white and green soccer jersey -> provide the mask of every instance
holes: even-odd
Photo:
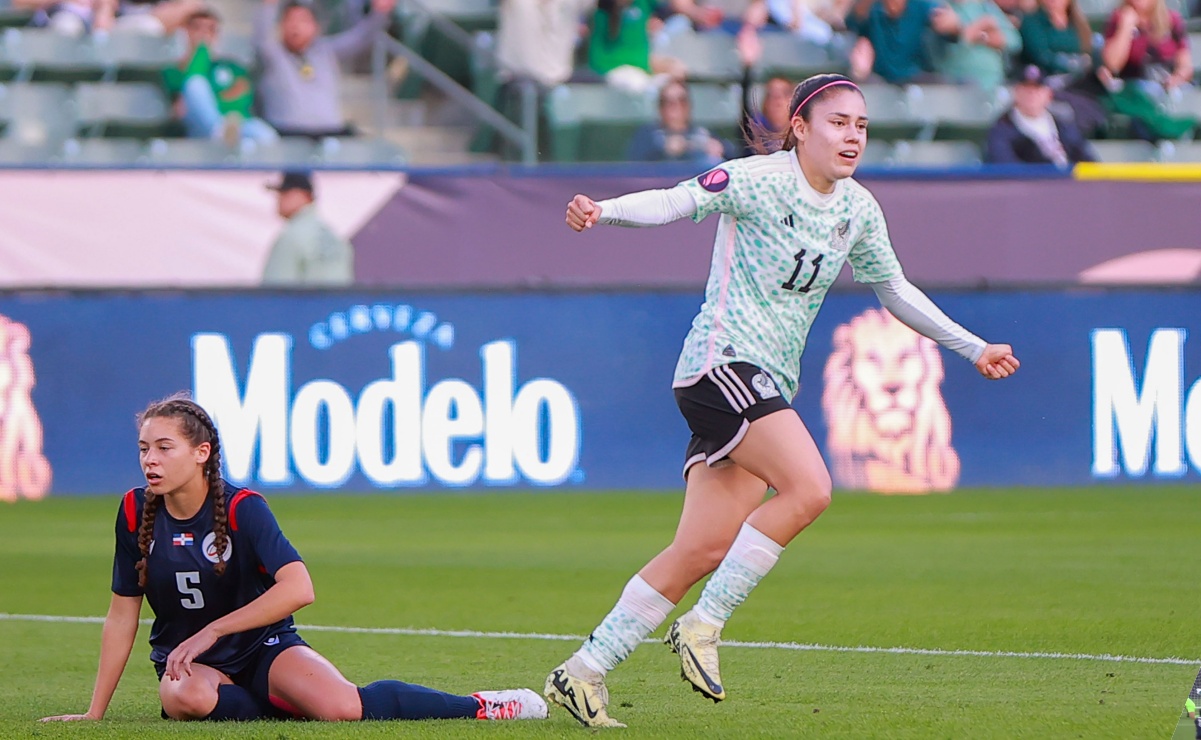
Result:
[[[792,151],[728,161],[699,177],[682,183],[698,205],[693,218],[698,222],[712,213],[721,213],[703,305],[684,343],[674,378],[675,387],[690,385],[715,366],[741,361],[753,364],[771,373],[786,398],[791,400],[797,392],[800,361],[809,332],[831,284],[847,261],[851,264],[855,281],[873,284],[904,276],[889,239],[883,212],[870,192],[851,179],[837,181],[833,194],[820,194],[808,184]]]

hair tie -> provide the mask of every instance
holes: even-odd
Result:
[[[797,107],[793,112],[791,117],[797,116],[805,105],[815,96],[821,92],[833,86],[840,85],[848,85],[859,91],[859,88],[853,81],[845,79],[840,79],[825,84],[820,87],[808,95]]]

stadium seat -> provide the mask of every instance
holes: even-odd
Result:
[[[256,62],[256,51],[253,38],[247,35],[228,32],[223,32],[218,41],[216,52],[217,57],[232,59],[250,70]]]
[[[1135,140],[1098,140],[1091,142],[1100,162],[1107,163],[1134,162],[1153,162],[1158,159],[1156,147],[1147,141]]]
[[[27,81],[75,82],[100,80],[105,73],[105,66],[94,44],[87,40],[77,40],[46,29],[25,29],[7,28],[0,37],[0,78]]]
[[[866,146],[859,164],[860,167],[885,167],[891,164],[894,151],[894,147],[892,143],[884,141],[874,140],[869,140]]]
[[[136,164],[146,159],[145,145],[143,141],[138,139],[79,139],[73,138],[66,140],[61,149],[61,161],[63,165],[84,166],[99,166],[106,167]]]
[[[167,139],[159,138],[149,141],[146,151],[148,160],[151,164],[180,167],[198,167],[229,166],[238,164],[238,151],[228,147],[221,141],[205,139]]]
[[[311,166],[317,162],[318,145],[305,137],[286,137],[271,145],[257,145],[243,146],[237,159],[242,166],[267,168],[306,167]]]
[[[0,120],[5,121],[5,137],[25,144],[38,145],[51,143],[56,147],[60,141],[76,134],[77,109],[70,87],[58,84],[9,83],[0,86]]]
[[[61,157],[61,141],[25,142],[12,138],[2,138],[0,142],[0,164],[11,166],[43,166],[56,164]]]
[[[790,33],[761,33],[762,55],[755,67],[756,77],[761,80],[776,76],[781,76],[796,83],[809,76],[822,73],[841,73],[846,71],[846,62],[833,60],[826,49],[805,41]]]
[[[979,166],[982,162],[981,152],[976,144],[966,141],[901,141],[896,143],[893,151],[892,162],[894,166],[913,167],[964,167]]]
[[[997,95],[969,85],[914,85],[907,89],[909,108],[913,115],[934,127],[934,138],[942,140],[970,140],[981,144],[1000,112]]]
[[[708,129],[714,135],[732,140],[739,140],[741,136],[740,126],[741,116],[741,85],[701,84],[689,85],[693,122]]]
[[[106,37],[97,38],[95,44],[98,57],[108,69],[105,79],[126,82],[147,82],[161,84],[163,69],[177,61],[183,52],[182,48],[169,39],[149,36],[142,33],[115,30]]]
[[[869,140],[874,139],[885,141],[917,138],[926,126],[924,122],[910,112],[909,102],[904,90],[893,85],[881,84],[866,84],[861,87],[866,102],[869,121]]]
[[[317,156],[321,164],[333,167],[367,167],[402,166],[407,162],[407,156],[403,148],[386,140],[377,138],[348,137],[324,139],[317,147]]]
[[[170,127],[171,117],[164,94],[158,86],[148,83],[90,83],[78,85],[76,93],[80,129],[86,136],[131,137],[150,137],[167,133]]]
[[[620,161],[624,159],[632,133],[641,126],[656,119],[656,103],[652,95],[632,95],[601,84],[566,84],[555,87],[548,93],[545,104],[551,147],[551,160],[561,162],[590,161]]]
[[[464,86],[471,87],[470,34],[480,31],[494,31],[497,26],[497,0],[421,0],[402,3],[397,14],[402,26],[401,40],[409,47],[418,51],[423,57]],[[465,33],[449,32],[430,19],[433,14],[449,22]],[[421,89],[414,74],[405,86],[406,97],[415,95]]]
[[[688,80],[715,82],[737,82],[743,78],[743,67],[737,51],[734,35],[718,31],[700,33],[684,32],[671,37],[660,53],[678,59],[684,63]]]
[[[1201,163],[1201,142],[1194,141],[1184,142],[1176,142],[1164,141],[1157,147],[1158,159],[1163,162],[1176,163]]]
[[[1102,32],[1112,13],[1120,4],[1120,0],[1079,0],[1079,7],[1088,20],[1090,26],[1094,31]]]

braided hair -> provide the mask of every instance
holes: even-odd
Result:
[[[209,456],[204,465],[208,496],[213,500],[214,512],[214,546],[216,553],[215,574],[223,575],[226,565],[224,557],[229,541],[228,518],[225,506],[224,486],[221,477],[220,443],[216,427],[208,413],[185,394],[177,394],[166,399],[152,403],[137,418],[138,427],[151,418],[172,418],[178,421],[184,438],[194,447],[207,442],[210,446]],[[139,575],[139,587],[146,587],[147,566],[156,515],[162,503],[162,497],[147,490],[143,513],[138,533],[138,545],[142,558],[136,565]]]
[[[795,87],[790,103],[790,121],[784,130],[774,131],[753,122],[749,124],[751,145],[757,153],[766,154],[780,150],[792,150],[796,148],[797,141],[791,125],[791,119],[798,116],[809,123],[813,107],[826,98],[844,89],[849,88],[861,93],[859,86],[846,76],[838,74],[818,74],[804,80]]]

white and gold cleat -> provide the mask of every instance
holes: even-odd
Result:
[[[621,728],[627,726],[608,716],[606,708],[609,700],[608,691],[604,684],[602,675],[588,668],[575,656],[553,670],[547,678],[543,694],[547,700],[562,707],[584,726]]]
[[[682,678],[692,684],[693,689],[716,703],[725,699],[726,693],[721,681],[717,647],[720,640],[720,629],[699,619],[690,611],[672,623],[663,641],[680,657]]]

